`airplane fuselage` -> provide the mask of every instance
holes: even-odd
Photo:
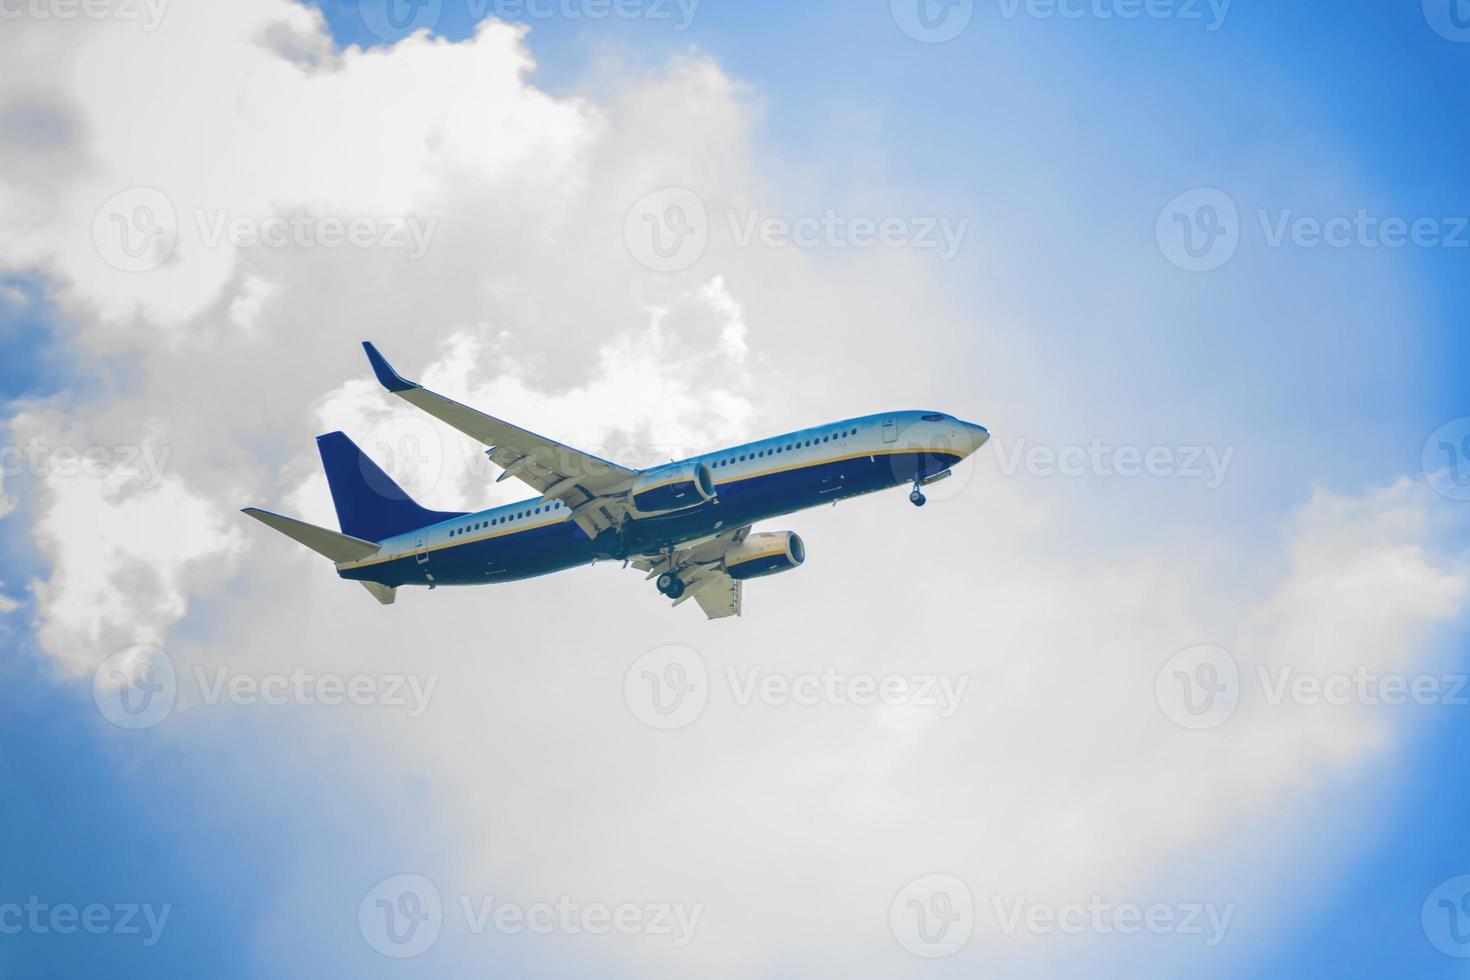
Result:
[[[380,552],[367,559],[337,564],[341,577],[389,585],[469,585],[518,580],[604,560],[651,553],[755,522],[875,491],[912,483],[940,474],[985,443],[985,429],[936,412],[901,411],[836,422],[698,456],[686,461],[708,465],[717,492],[712,499],[684,509],[638,517],[591,538],[573,521],[570,509],[559,501],[537,498],[460,516],[384,540]]]

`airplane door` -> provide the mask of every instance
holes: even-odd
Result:
[[[886,419],[883,424],[883,438],[885,443],[894,443],[897,439],[897,435],[896,420],[892,419]]]
[[[427,565],[428,560],[427,537],[425,532],[421,532],[416,536],[414,550],[416,562],[421,566]]]

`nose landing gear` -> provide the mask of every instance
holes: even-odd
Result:
[[[915,473],[913,487],[909,495],[909,500],[914,506],[919,507],[925,506],[927,499],[921,490],[924,482],[920,473]]]

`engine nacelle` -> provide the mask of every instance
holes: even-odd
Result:
[[[740,545],[727,552],[723,560],[724,570],[733,579],[742,580],[760,577],[790,570],[802,564],[806,558],[803,540],[794,531],[750,533]]]
[[[691,462],[658,468],[642,474],[632,486],[628,496],[636,511],[645,514],[657,514],[690,508],[714,499],[716,492],[713,475],[708,464]]]

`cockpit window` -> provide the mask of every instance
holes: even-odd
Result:
[[[923,421],[937,422],[946,420],[946,416],[941,414],[927,414],[922,416]]]

